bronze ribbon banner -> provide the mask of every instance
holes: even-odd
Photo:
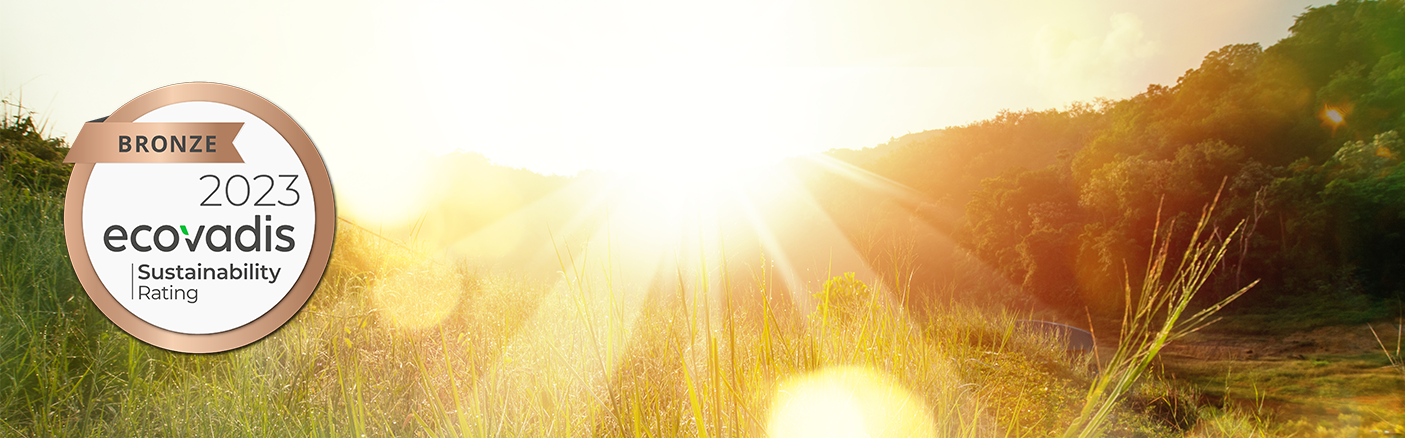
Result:
[[[242,158],[233,145],[234,138],[243,126],[243,122],[195,123],[145,123],[89,122],[84,125],[65,158],[64,163],[243,163]],[[160,152],[154,148],[159,142]]]

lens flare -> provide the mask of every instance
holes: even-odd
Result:
[[[1339,109],[1332,107],[1327,107],[1322,116],[1330,123],[1334,125],[1341,125],[1344,121],[1344,117],[1343,113]]]
[[[789,380],[781,385],[772,403],[766,435],[773,438],[796,437],[854,437],[858,438],[903,437],[935,437],[932,412],[921,398],[908,391],[891,378],[865,368],[848,366],[829,368]]]

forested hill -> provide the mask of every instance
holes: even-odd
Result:
[[[1208,54],[1198,68],[1186,72],[1173,86],[1152,85],[1134,98],[1073,105],[1069,110],[1007,112],[987,121],[907,136],[864,154],[830,154],[924,193],[925,205],[903,205],[908,212],[943,210],[958,212],[959,220],[948,224],[919,213],[937,233],[948,235],[1019,288],[1051,306],[1119,310],[1124,268],[1143,266],[1158,213],[1189,225],[1225,182],[1216,221],[1224,232],[1240,220],[1248,220],[1246,244],[1214,280],[1214,297],[1256,278],[1264,281],[1250,298],[1258,303],[1274,303],[1279,297],[1400,296],[1405,293],[1405,172],[1400,164],[1405,150],[1405,2],[1393,1],[1347,1],[1310,9],[1298,17],[1288,37],[1265,49],[1256,44],[1231,45]],[[824,202],[831,212],[853,208],[882,211],[856,189],[840,190]],[[903,228],[908,221],[849,215],[848,229]]]

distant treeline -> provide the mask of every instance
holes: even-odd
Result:
[[[1072,105],[1068,110],[1010,112],[970,125],[908,135],[872,150],[831,152],[832,156],[917,190],[927,199],[919,202],[876,199],[838,176],[827,177],[824,204],[853,235],[900,235],[916,228],[930,230],[917,243],[919,264],[926,253],[933,281],[940,281],[944,256],[935,240],[948,237],[1014,285],[1045,304],[1069,310],[1120,311],[1124,278],[1140,279],[1156,222],[1174,220],[1183,231],[1220,192],[1217,223],[1222,234],[1244,219],[1243,243],[1221,269],[1204,297],[1215,298],[1255,279],[1263,279],[1250,303],[1275,304],[1282,298],[1349,295],[1387,298],[1405,295],[1405,171],[1400,164],[1405,144],[1405,1],[1345,1],[1311,9],[1298,17],[1288,37],[1264,50],[1257,44],[1230,45],[1213,52],[1170,86],[1152,85],[1136,97]]]

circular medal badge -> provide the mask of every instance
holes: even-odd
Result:
[[[85,124],[64,160],[74,164],[65,202],[65,233],[70,257],[81,284],[96,306],[122,330],[150,344],[178,352],[209,353],[232,350],[264,338],[290,320],[312,295],[327,265],[335,232],[335,206],[328,172],[312,141],[293,119],[272,103],[246,90],[215,83],[183,83],[154,90],[131,101],[106,118]]]

